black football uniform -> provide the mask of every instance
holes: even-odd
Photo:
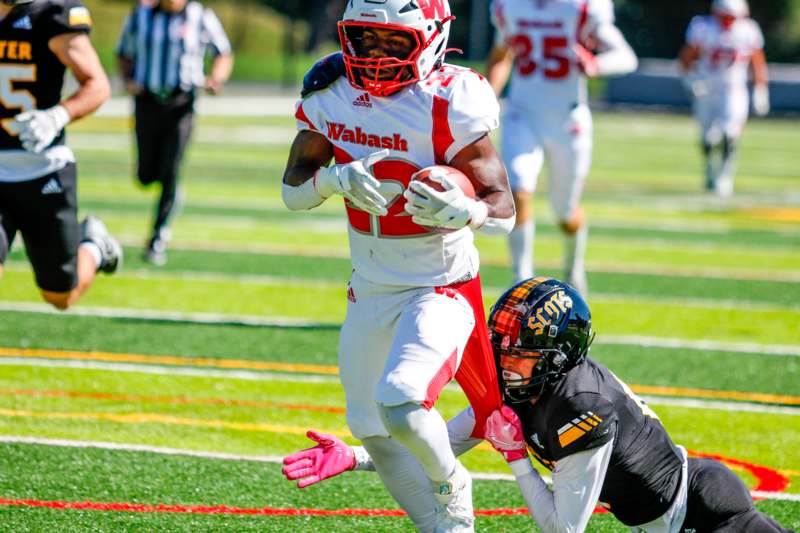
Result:
[[[555,385],[547,388],[535,404],[525,403],[511,405],[521,420],[529,450],[540,463],[552,470],[558,460],[578,452],[599,447],[613,440],[613,451],[601,492],[600,499],[619,520],[629,526],[640,525],[656,519],[668,510],[679,487],[682,467],[682,454],[672,442],[660,422],[644,403],[636,397],[609,370],[589,359],[571,370]]]
[[[21,145],[16,132],[11,131],[11,119],[21,112],[36,109],[47,109],[56,105],[60,102],[66,68],[49,48],[48,43],[52,38],[65,33],[89,33],[91,22],[88,10],[77,0],[37,0],[33,2],[16,6],[0,23],[0,85],[0,94],[12,94],[12,98],[0,99],[0,118],[3,126],[0,130],[0,149],[20,149]],[[63,131],[53,143],[63,143]]]
[[[613,449],[599,499],[621,522],[631,527],[646,524],[662,516],[671,506],[680,486],[682,470],[682,455],[650,408],[609,370],[589,358],[572,369],[555,385],[546,389],[536,403],[510,404],[521,420],[530,453],[544,466],[552,470],[556,462],[572,454],[599,447],[613,440]],[[749,492],[740,478],[723,464],[709,459],[688,458],[687,509],[681,531],[698,532],[712,531],[721,533],[780,532],[789,531],[755,509]]]
[[[36,156],[24,152],[13,119],[17,114],[27,111],[48,109],[60,103],[66,68],[48,46],[52,38],[69,33],[89,33],[91,25],[90,12],[77,0],[37,0],[15,6],[0,22],[0,155],[15,169],[15,159],[26,165]],[[50,170],[21,179],[0,180],[0,264],[4,261],[17,232],[21,233],[40,289],[57,292],[69,292],[77,283],[76,256],[80,238],[80,229],[77,221],[76,172],[75,164],[65,162],[54,171]],[[62,130],[50,146],[64,144],[64,134]],[[47,168],[47,158],[41,154],[42,168]]]

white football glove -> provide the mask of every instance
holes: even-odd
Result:
[[[37,110],[21,113],[14,117],[16,124],[16,129],[20,132],[19,137],[23,146],[28,152],[39,153],[49,146],[60,132],[70,121],[69,113],[62,105],[57,106],[44,110]]]
[[[314,186],[316,190],[324,199],[338,193],[343,196],[359,209],[375,215],[382,216],[387,214],[387,200],[379,193],[380,183],[372,174],[371,169],[372,165],[388,156],[390,150],[384,149],[369,155],[362,159],[345,164],[335,165],[321,169],[314,175]]]
[[[754,86],[752,98],[753,104],[753,109],[756,114],[761,117],[765,116],[769,113],[770,109],[769,90],[767,85],[762,84]]]
[[[412,221],[417,224],[430,227],[438,227],[452,229],[460,229],[468,225],[475,229],[484,223],[488,214],[488,206],[483,202],[467,197],[459,186],[448,177],[445,172],[439,169],[432,169],[429,175],[430,179],[442,185],[445,190],[440,192],[421,182],[412,180],[403,195],[407,202],[404,210],[412,216]]]
[[[701,98],[708,95],[708,87],[706,82],[699,76],[692,74],[687,74],[682,78],[682,82],[687,92],[694,98]]]

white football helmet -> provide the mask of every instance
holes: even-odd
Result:
[[[386,96],[394,93],[404,86],[415,83],[428,77],[442,62],[447,49],[449,33],[449,24],[453,19],[448,0],[349,0],[342,19],[338,25],[339,33],[348,80],[355,87],[366,91],[375,96]],[[369,58],[361,54],[360,36],[366,28],[393,30],[407,33],[414,43],[414,48],[406,58],[391,57]],[[386,70],[394,71],[394,75],[387,79]]]
[[[714,0],[711,9],[714,14],[730,16],[740,18],[749,16],[749,7],[746,0]]]

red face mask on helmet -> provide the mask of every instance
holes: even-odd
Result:
[[[723,28],[728,29],[733,26],[737,19],[749,16],[749,8],[745,0],[714,0],[712,4],[712,12],[717,18]]]
[[[376,96],[388,96],[406,86],[427,78],[443,62],[449,33],[449,23],[453,20],[447,0],[350,0],[338,28],[348,80],[355,87]],[[411,43],[411,50],[396,54],[390,47],[384,48],[383,54],[370,57],[369,51],[363,40],[365,32],[370,36],[376,33],[397,35],[402,41]]]

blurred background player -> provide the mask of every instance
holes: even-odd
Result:
[[[95,111],[111,95],[108,80],[88,36],[91,26],[90,12],[77,0],[50,1],[3,0],[0,9],[0,115],[0,272],[17,232],[21,234],[43,298],[58,309],[68,309],[93,283],[97,271],[113,273],[122,261],[122,250],[97,217],[89,217],[79,225],[77,218],[76,169],[74,153],[64,143],[66,125]],[[67,68],[71,71],[80,86],[74,94],[61,102],[61,92]]]
[[[753,109],[757,115],[763,116],[770,112],[767,65],[763,49],[764,39],[758,23],[749,17],[749,9],[745,0],[713,0],[711,16],[695,16],[688,26],[685,45],[679,57],[686,84],[694,99],[694,114],[700,125],[702,149],[706,160],[706,189],[722,196],[730,196],[733,192],[736,145],[747,119],[749,106],[748,89],[748,66],[752,63],[754,80],[753,97]]]
[[[365,0],[351,0],[339,25],[346,77],[333,75],[329,85],[302,98],[295,111],[299,130],[291,149],[282,185],[284,203],[294,211],[314,208],[335,194],[345,197],[353,272],[349,286],[347,311],[339,342],[339,373],[346,395],[347,421],[353,435],[362,440],[372,456],[383,483],[422,532],[473,532],[471,478],[449,448],[446,423],[433,407],[442,389],[455,375],[480,418],[500,406],[499,392],[493,391],[496,374],[484,321],[473,229],[490,234],[505,234],[513,228],[514,208],[505,170],[487,134],[498,126],[499,105],[487,80],[473,71],[443,63],[452,18],[447,0],[389,0],[381,5]],[[447,164],[460,170],[473,182],[478,199],[472,199],[442,173],[431,173],[441,190],[410,180],[417,171],[430,166]]]
[[[614,23],[613,5],[610,0],[495,0],[492,4],[492,20],[496,30],[496,41],[488,56],[487,73],[490,84],[499,96],[510,75],[511,83],[502,119],[501,150],[508,171],[517,211],[516,226],[508,238],[515,281],[533,276],[533,246],[535,227],[533,212],[533,195],[545,156],[549,166],[550,202],[559,225],[565,236],[564,263],[564,278],[584,294],[588,291],[584,263],[588,228],[586,218],[580,204],[582,189],[591,164],[592,146],[592,118],[587,103],[586,78],[629,73],[637,68],[636,56]]]
[[[599,500],[615,517],[634,531],[666,533],[685,531],[750,532],[782,532],[787,531],[769,517],[756,510],[748,490],[737,475],[721,463],[711,459],[688,458],[685,448],[674,444],[655,413],[607,368],[586,356],[594,337],[589,306],[575,289],[552,278],[536,278],[521,282],[502,295],[493,307],[489,321],[494,355],[501,372],[504,406],[489,416],[483,434],[508,461],[532,517],[542,532],[584,531]],[[359,447],[350,448],[334,436],[308,432],[319,445],[285,457],[283,475],[306,486],[348,470],[373,470],[367,451]],[[451,448],[459,456],[482,442],[474,437],[476,420],[470,407],[448,422]],[[552,492],[531,465],[527,451],[552,473]]]
[[[196,1],[178,0],[162,0],[158,2],[141,2],[126,20],[117,46],[118,66],[128,91],[135,99],[135,124],[138,153],[137,177],[142,185],[161,183],[161,192],[154,215],[152,230],[143,258],[152,264],[163,265],[167,262],[166,247],[171,235],[169,229],[171,218],[183,202],[183,189],[178,186],[180,166],[193,129],[196,88],[202,87],[212,94],[218,94],[229,77],[233,67],[232,49],[226,33],[214,12]],[[210,74],[205,76],[204,63],[208,50],[213,57]]]

